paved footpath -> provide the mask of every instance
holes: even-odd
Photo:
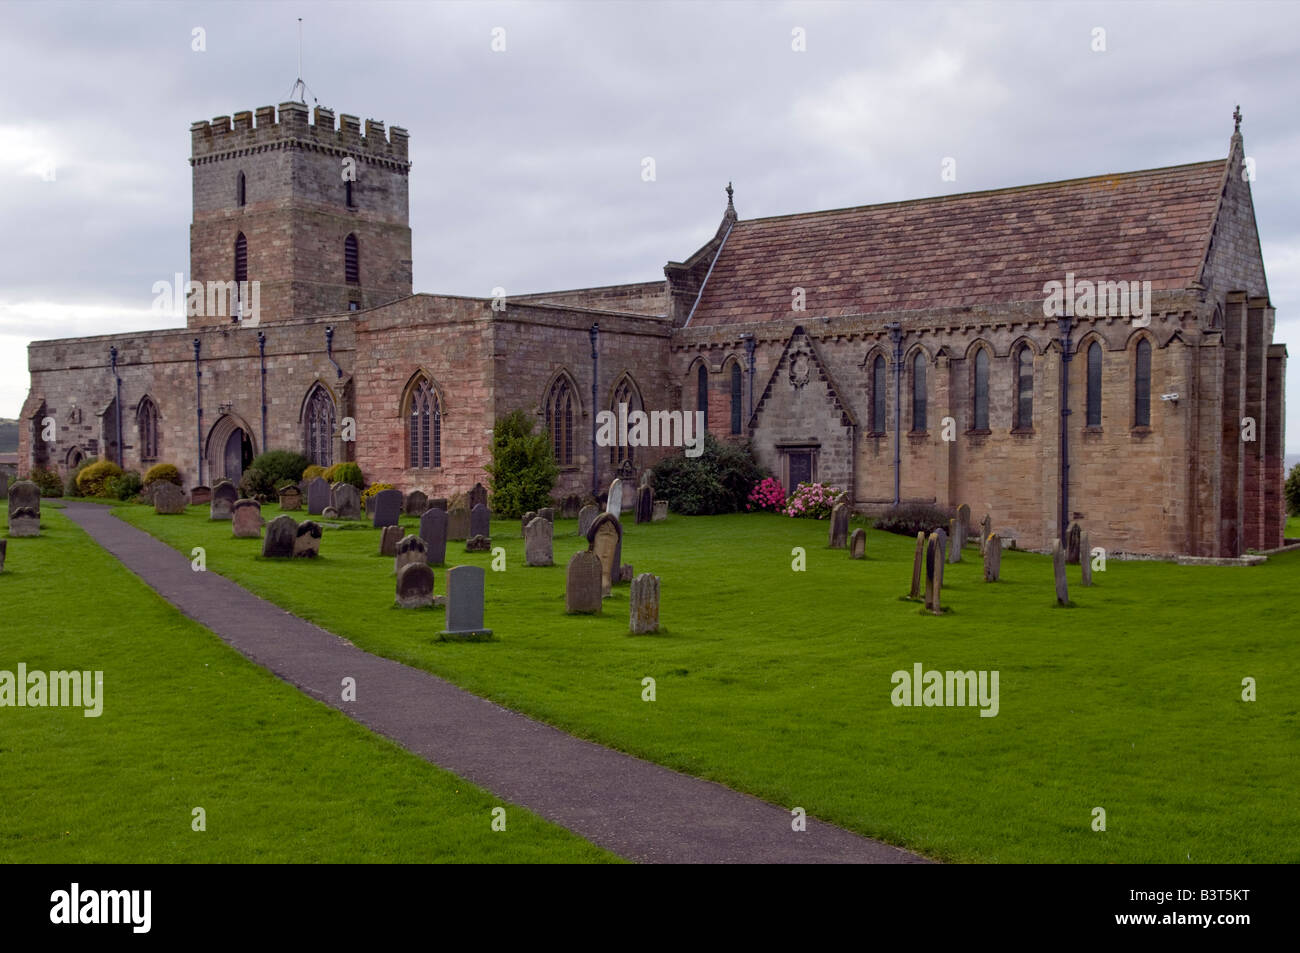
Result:
[[[183,613],[208,628],[242,654],[303,691],[420,756],[627,859],[642,862],[691,863],[918,863],[922,857],[809,818],[806,832],[792,832],[790,810],[592,743],[475,696],[431,674],[364,652],[343,639],[282,610],[214,572],[194,573],[187,556],[112,516],[107,506],[68,502],[64,511],[102,546]],[[341,702],[341,679],[347,675],[356,678],[358,702]]]

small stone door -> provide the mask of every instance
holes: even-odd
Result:
[[[797,450],[787,452],[788,484],[787,491],[793,491],[800,483],[811,482],[813,477],[812,466],[812,450]]]
[[[247,465],[251,460],[251,447],[244,432],[241,428],[235,428],[227,439],[223,457],[224,474],[234,483],[238,484]]]

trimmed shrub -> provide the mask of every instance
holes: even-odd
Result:
[[[882,516],[876,518],[874,528],[914,538],[918,532],[928,533],[938,528],[947,529],[950,519],[956,514],[946,508],[930,504],[902,504],[887,510]]]
[[[273,484],[269,476],[263,471],[256,467],[251,467],[244,472],[238,485],[241,498],[255,499],[259,496],[263,496],[273,490]]]
[[[395,488],[392,484],[386,483],[374,483],[367,487],[360,495],[360,500],[363,510],[368,500],[375,495],[382,491]]]
[[[301,475],[302,482],[309,482],[319,477],[323,478],[326,471],[324,467],[314,464],[304,469]]]
[[[266,482],[257,492],[273,495],[276,488],[290,482],[296,483],[304,471],[310,464],[310,460],[301,454],[283,450],[272,450],[260,454],[250,463],[250,467],[261,471]]]
[[[1285,481],[1284,495],[1288,516],[1300,516],[1300,464],[1296,464],[1291,470]]]
[[[335,464],[326,470],[322,475],[325,480],[332,485],[336,483],[349,483],[360,491],[365,490],[365,482],[360,468],[355,462],[343,462]]]
[[[559,475],[548,430],[534,433],[534,421],[522,410],[516,410],[498,419],[494,425],[491,449],[493,462],[484,468],[489,474],[490,505],[494,515],[517,518],[526,512],[550,506],[552,493]]]
[[[178,469],[173,463],[158,463],[148,469],[141,480],[144,486],[160,481],[169,482],[179,487],[183,487],[182,479]]]
[[[36,484],[43,498],[57,498],[64,495],[64,487],[57,472],[51,469],[37,466],[32,468],[24,478]]]
[[[125,472],[119,476],[110,477],[105,482],[105,495],[114,498],[124,501],[132,500],[141,493],[144,483],[140,475],[136,470]],[[163,480],[159,482],[173,482],[167,480]]]
[[[654,467],[652,477],[656,497],[666,499],[672,511],[685,515],[709,515],[742,511],[747,507],[752,487],[766,475],[756,462],[749,445],[724,444],[706,433],[702,453],[696,457],[687,457],[684,451],[664,459]]]
[[[77,478],[84,469],[100,459],[96,456],[91,456],[85,458],[71,470],[64,485],[63,494],[68,497],[76,497],[81,495],[77,485]]]
[[[106,495],[106,481],[112,477],[120,477],[123,472],[118,465],[110,461],[97,461],[82,469],[76,478],[77,489],[80,495],[86,497],[100,497]]]
[[[789,517],[802,518],[825,519],[830,517],[833,506],[844,497],[845,491],[828,484],[816,483],[800,483],[789,496],[784,511]]]

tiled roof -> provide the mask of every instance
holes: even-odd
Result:
[[[727,239],[689,324],[699,326],[965,306],[1043,299],[1043,284],[1073,271],[1076,278],[1096,281],[1149,280],[1153,291],[1184,289],[1197,279],[1221,192],[1226,159],[1182,166],[870,206],[738,221]],[[806,313],[792,314],[792,294],[795,287],[805,288]]]

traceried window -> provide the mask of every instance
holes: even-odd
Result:
[[[157,408],[152,399],[146,396],[141,401],[137,409],[138,442],[141,462],[152,463],[157,461],[159,454],[159,417]]]
[[[1149,341],[1144,338],[1138,341],[1135,357],[1134,418],[1134,427],[1150,427],[1151,347]]]
[[[427,379],[421,379],[412,396],[408,426],[409,466],[413,469],[441,468],[441,410],[437,394]]]
[[[739,364],[733,362],[731,369],[731,434],[736,435],[741,434],[742,420],[742,374]]]
[[[625,374],[619,381],[614,391],[611,409],[617,420],[620,410],[620,404],[627,404],[629,416],[633,411],[642,410],[639,394],[630,377]],[[634,448],[630,446],[620,446],[616,439],[610,447],[610,465],[617,468],[626,461],[634,462]]]
[[[981,348],[976,352],[974,363],[973,430],[989,430],[989,358],[987,349]]]
[[[912,432],[923,432],[927,430],[926,379],[926,370],[925,357],[923,353],[918,352],[913,359],[912,390]]]
[[[321,385],[317,384],[313,386],[304,408],[303,424],[304,432],[304,447],[306,455],[313,464],[329,468],[333,463],[335,416],[334,404],[329,394]]]
[[[344,250],[345,280],[347,284],[359,284],[359,251],[357,239],[352,233],[346,237]]]
[[[547,397],[545,408],[547,426],[551,436],[555,462],[561,466],[568,466],[573,464],[573,437],[575,401],[572,385],[566,376],[560,376],[553,384]]]
[[[1016,415],[1014,425],[1015,429],[1030,430],[1033,426],[1033,387],[1034,383],[1033,350],[1027,345],[1023,345],[1017,350],[1015,363],[1016,383]]]
[[[886,362],[883,356],[878,354],[872,362],[871,383],[871,432],[876,433],[884,433],[886,429],[886,397],[887,393],[886,374]]]
[[[1102,365],[1103,353],[1102,348],[1098,342],[1094,341],[1089,346],[1087,351],[1086,426],[1099,428],[1102,424],[1101,404],[1102,393]]]

